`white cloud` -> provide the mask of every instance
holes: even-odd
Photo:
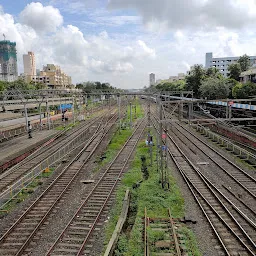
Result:
[[[45,23],[46,28],[41,31],[38,24],[42,17],[39,15],[32,16],[31,19],[24,19],[33,8],[43,10],[54,10],[53,14],[59,13],[59,11],[49,6],[45,7],[37,3],[32,3],[23,10],[20,15],[22,22],[17,24],[12,15],[5,13],[0,13],[0,34],[5,33],[8,40],[16,41],[17,45],[17,52],[19,73],[23,72],[22,54],[24,54],[28,51],[34,51],[36,56],[37,68],[42,68],[42,66],[48,63],[54,63],[61,66],[66,73],[72,76],[74,83],[89,80],[95,80],[108,81],[116,86],[129,87],[130,82],[127,77],[131,77],[137,64],[155,56],[155,50],[151,48],[143,41],[130,41],[124,44],[119,42],[118,39],[112,37],[105,31],[93,35],[87,36],[77,27],[72,25],[62,26],[62,19],[55,23],[53,27],[48,27],[48,23]],[[52,33],[41,33],[43,32],[50,32]]]
[[[194,27],[195,28],[201,28],[214,29],[216,25],[228,28],[240,28],[253,23],[256,21],[256,1],[252,0],[197,0],[160,0],[156,1],[142,0],[109,0],[109,8],[114,9],[135,9],[143,17],[144,23],[153,29],[157,21],[160,24],[164,24],[170,28],[175,29],[181,29]]]
[[[156,53],[154,49],[149,48],[144,41],[140,40],[137,41],[138,44],[145,54],[145,56],[147,56],[151,58],[155,58],[156,57]]]
[[[256,41],[255,32],[245,25],[250,21],[253,20],[256,12],[253,8],[255,1],[244,0],[245,6],[241,6],[241,0],[232,0],[232,12],[238,8],[243,8],[244,21],[240,24],[246,28],[233,30],[226,27],[211,25],[211,29],[205,30],[195,26],[198,19],[193,16],[195,11],[181,10],[176,21],[171,16],[173,12],[177,12],[185,0],[176,1],[172,0],[158,0],[159,7],[155,6],[156,1],[147,1],[148,5],[144,7],[145,0],[125,0],[121,1],[111,0],[110,2],[113,6],[135,8],[140,12],[144,21],[145,27],[156,32],[143,31],[139,25],[141,17],[126,15],[123,11],[119,21],[116,13],[112,17],[101,9],[94,12],[89,18],[97,25],[97,17],[101,17],[100,24],[107,24],[112,27],[107,31],[84,33],[79,26],[69,25],[63,25],[63,19],[58,9],[37,3],[31,3],[20,13],[20,23],[15,22],[14,17],[6,13],[0,8],[0,35],[4,33],[8,40],[17,42],[19,72],[23,71],[22,55],[28,51],[34,51],[37,59],[37,69],[48,63],[54,63],[60,65],[67,74],[71,75],[75,83],[89,80],[109,82],[115,86],[123,88],[137,88],[148,85],[148,74],[152,72],[156,73],[157,78],[167,78],[180,72],[185,72],[192,65],[198,63],[204,64],[205,52],[212,52],[216,56],[233,56],[245,54],[256,55],[255,45]],[[203,21],[209,17],[209,24],[226,24],[233,20],[228,16],[224,21],[222,13],[218,22],[213,10],[211,14],[207,12],[199,17]],[[208,6],[213,0],[187,0],[189,6]],[[46,11],[48,19],[52,17],[60,17],[50,25],[42,16],[39,11],[36,16],[32,13],[32,9]],[[138,25],[132,30],[127,29],[127,24]],[[188,15],[184,23],[179,15]],[[176,3],[170,10],[169,2]],[[44,23],[46,27],[40,28],[40,21]],[[119,32],[119,28],[125,28],[124,32]],[[75,0],[76,6],[79,6],[79,1]],[[233,27],[239,28],[234,22]],[[250,10],[245,9],[250,4]],[[190,17],[191,24],[187,24]],[[166,33],[168,29],[173,33]],[[28,17],[30,12],[33,17]],[[188,25],[193,28],[188,30]],[[118,31],[114,30],[118,25]],[[161,6],[160,15],[158,12]],[[51,0],[55,2],[60,0]]]
[[[63,18],[58,9],[55,8],[51,6],[43,6],[41,3],[37,2],[33,2],[29,4],[25,7],[25,9],[20,13],[20,17],[21,23],[22,23],[31,27],[37,31],[38,32],[55,32],[57,28],[61,26],[63,22]]]

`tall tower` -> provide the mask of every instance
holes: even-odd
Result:
[[[149,85],[152,86],[150,85],[155,85],[156,80],[155,79],[155,74],[153,73],[152,72],[149,76]]]
[[[24,74],[30,76],[36,76],[36,67],[35,56],[33,52],[28,52],[28,54],[24,54],[23,57],[24,70]]]
[[[18,76],[17,63],[17,59],[16,42],[11,42],[8,40],[3,40],[5,41],[0,41],[0,67],[1,65],[0,72],[0,80],[9,82],[17,80]]]
[[[205,68],[210,68],[212,64],[212,61],[213,55],[210,51],[209,53],[206,53],[205,58]]]

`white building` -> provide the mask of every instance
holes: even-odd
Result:
[[[36,67],[35,56],[33,52],[28,52],[28,54],[24,54],[23,57],[24,71],[24,75],[32,76],[36,76]]]
[[[228,77],[229,73],[228,71],[228,67],[230,64],[237,63],[238,60],[240,56],[238,57],[225,57],[213,58],[213,54],[210,52],[211,53],[206,53],[205,66],[205,68],[216,67],[224,77]],[[252,65],[256,63],[256,56],[249,56]]]
[[[153,73],[149,74],[149,84],[150,86],[155,85],[156,81],[155,75],[156,74]]]

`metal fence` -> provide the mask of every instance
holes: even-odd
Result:
[[[216,142],[227,149],[229,151],[230,151],[240,158],[251,163],[252,165],[256,165],[256,156],[250,152],[245,149],[241,148],[241,147],[236,145],[230,141],[215,133],[209,130],[209,128],[206,128],[199,124],[196,126],[196,130],[208,137],[212,140]]]
[[[41,174],[47,168],[49,168],[64,157],[67,153],[71,153],[69,152],[74,149],[77,144],[86,139],[86,136],[88,136],[88,132],[89,131],[85,130],[63,147],[61,148],[53,154],[45,159],[31,170],[31,171],[17,181],[1,194],[0,195],[0,209],[4,207],[9,201],[25,188]]]
[[[0,143],[4,141],[6,141],[18,136],[23,135],[25,135],[27,132],[25,124],[24,126],[19,127],[12,129],[4,131],[0,131]],[[47,120],[42,120],[42,124],[41,126],[40,122],[32,123],[33,127],[33,131],[39,130],[48,129],[48,127]],[[60,121],[61,120],[61,116],[59,116],[54,119],[55,118],[51,117],[50,122],[51,127],[54,128],[54,124],[55,126],[59,120]],[[68,117],[70,122],[72,117],[72,113],[67,113],[66,117]],[[68,123],[69,122],[66,122],[66,126]]]

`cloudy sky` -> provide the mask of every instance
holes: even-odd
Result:
[[[23,73],[22,54],[32,50],[36,55],[37,67],[41,69],[44,64],[53,63],[60,65],[72,78],[74,83],[85,81],[96,81],[109,82],[116,87],[127,88],[141,88],[149,83],[148,78],[149,73],[154,72],[157,78],[163,79],[181,72],[186,72],[192,64],[205,64],[205,52],[213,52],[214,56],[238,56],[243,54],[256,55],[256,31],[255,27],[256,17],[256,0],[44,0],[33,2],[26,0],[0,0],[0,40],[3,40],[2,33],[9,40],[17,42],[19,73]]]

